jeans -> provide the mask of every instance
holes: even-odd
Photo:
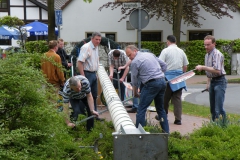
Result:
[[[121,95],[121,101],[124,101],[125,93],[125,85],[124,84],[120,82],[120,87],[121,93],[120,91]],[[118,89],[118,81],[114,80],[113,81],[113,85],[115,89]],[[119,74],[119,80],[121,78],[125,70],[126,69],[122,69],[120,73]],[[113,78],[117,79],[118,77],[117,78],[117,73],[114,72],[113,74]]]
[[[149,107],[153,100],[154,100],[156,109],[157,112],[160,120],[160,124],[164,132],[169,133],[169,126],[166,113],[164,109],[164,94],[166,87],[166,82],[164,78],[160,78],[162,79],[156,79],[156,80],[145,83],[141,89],[140,101],[139,106],[137,110],[136,119],[136,126],[137,128],[140,123],[143,127],[147,124],[146,123],[145,117],[147,108]]]
[[[98,81],[97,76],[95,72],[92,72],[84,71],[85,76],[88,80],[90,82],[91,92],[93,97],[94,103],[94,110],[97,111],[97,104],[98,88]]]
[[[78,117],[78,114],[81,114],[86,115],[86,110],[87,112],[87,116],[90,117],[92,115],[90,109],[88,105],[87,99],[86,97],[82,99],[70,99],[70,103],[72,107],[73,111],[72,115],[71,113],[71,118],[75,121],[77,121]],[[94,119],[92,118],[88,120],[87,119],[87,123],[86,125],[87,131],[89,131],[93,128],[94,124]]]
[[[220,114],[222,115],[223,121],[226,117],[226,113],[223,107],[224,102],[225,98],[225,93],[227,86],[227,79],[226,81],[225,76],[223,76],[217,79],[212,79],[210,84],[209,91],[210,109],[211,114],[213,122],[214,121],[216,120],[214,119],[218,119]]]
[[[139,105],[139,98],[134,97],[133,100],[133,104],[132,108],[135,109],[137,109]]]

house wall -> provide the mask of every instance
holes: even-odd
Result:
[[[126,21],[130,19],[128,17],[120,22],[118,22],[122,16],[120,8],[113,10],[109,8],[105,8],[100,12],[98,9],[104,4],[109,1],[103,0],[92,1],[92,3],[86,3],[81,0],[73,0],[68,6],[64,8],[63,13],[63,25],[61,26],[60,35],[65,41],[72,42],[80,41],[86,37],[86,32],[91,32],[95,31],[116,33],[116,41],[121,42],[137,42],[137,30],[126,30]],[[213,35],[218,39],[236,39],[240,37],[239,27],[240,25],[240,13],[231,13],[234,17],[233,19],[225,17],[220,20],[201,9],[201,15],[207,19],[205,20],[198,20],[203,24],[200,28],[196,28],[192,26],[188,26],[182,23],[182,27],[181,30],[185,33],[181,35],[181,41],[188,41],[188,30],[213,30]],[[141,31],[162,31],[162,41],[165,41],[167,36],[172,33],[172,26],[167,22],[162,19],[157,20],[153,17],[147,27]],[[108,0],[113,2],[115,0]]]

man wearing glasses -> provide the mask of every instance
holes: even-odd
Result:
[[[225,122],[224,121],[226,117],[226,113],[223,107],[223,105],[225,97],[225,93],[227,86],[227,81],[225,77],[226,71],[225,73],[224,66],[224,57],[222,53],[217,49],[215,48],[216,42],[214,37],[210,35],[209,35],[204,38],[204,46],[206,50],[205,61],[205,65],[198,65],[194,68],[199,71],[205,70],[208,79],[206,88],[209,92],[210,108],[211,115],[212,117],[212,121],[214,121],[219,118],[219,116],[221,113],[223,122]]]

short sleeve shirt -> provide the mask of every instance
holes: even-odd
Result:
[[[70,88],[69,82],[69,78],[64,85],[63,91],[64,92],[60,93],[63,97],[63,99],[64,103],[68,103],[69,101],[69,99],[82,99],[86,97],[86,94],[89,94],[91,91],[90,84],[87,78],[81,75],[76,75],[78,76],[74,76],[79,79],[82,86],[81,90],[80,92],[76,92]]]
[[[125,51],[121,50],[118,51],[120,51],[120,55],[118,59],[114,59],[113,55],[113,51],[115,50],[113,50],[109,52],[108,57],[109,61],[109,65],[113,65],[115,69],[116,68],[120,68],[118,67],[123,66],[129,61],[129,59],[126,54]]]

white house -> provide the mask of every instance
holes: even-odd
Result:
[[[137,30],[132,28],[129,22],[129,17],[119,22],[118,22],[122,16],[119,8],[112,10],[109,8],[105,8],[101,11],[98,10],[102,5],[108,2],[113,2],[116,0],[93,0],[92,3],[86,3],[82,0],[55,0],[55,8],[62,10],[63,25],[60,28],[60,36],[67,42],[77,42],[89,36],[92,32],[97,31],[102,32],[103,36],[108,37],[118,42],[137,42],[138,38]],[[181,34],[181,41],[186,41],[194,39],[200,39],[207,34],[212,34],[218,39],[231,39],[231,40],[240,38],[239,25],[240,27],[240,12],[232,13],[233,19],[226,17],[222,19],[218,19],[201,9],[200,14],[207,19],[205,20],[199,20],[202,25],[200,29],[192,26],[187,26],[183,23],[181,30],[184,34]],[[32,22],[36,20],[46,23],[48,18],[47,13],[47,0],[1,0],[0,5],[0,17],[7,15],[16,16],[23,20],[26,23]],[[147,40],[152,41],[165,41],[168,34],[172,34],[172,26],[167,22],[162,19],[156,20],[156,18],[151,18],[146,28],[142,29],[141,35],[143,41]]]
[[[101,11],[98,10],[102,5],[110,1],[114,2],[114,0],[93,0],[92,3],[86,3],[81,0],[72,0],[63,10],[63,25],[61,28],[61,37],[68,41],[77,41],[81,40],[94,31],[99,31],[108,36],[114,36],[115,41],[122,42],[137,42],[137,30],[133,30],[128,27],[129,18],[125,19],[120,22],[118,22],[123,15],[121,15],[120,8],[113,10],[109,8],[105,8]],[[201,20],[200,18],[200,23],[203,24],[200,29],[192,26],[187,26],[183,23],[181,29],[185,34],[181,36],[181,41],[187,41],[200,33],[209,33],[214,35],[218,39],[235,39],[240,38],[239,25],[240,27],[240,12],[232,13],[233,19],[226,17],[222,19],[218,19],[212,16],[203,9],[200,11],[202,16],[206,18],[206,20]],[[172,26],[167,22],[162,19],[156,20],[156,18],[152,18],[146,28],[142,29],[142,37],[145,40],[158,39],[162,41],[166,40],[167,35],[172,34]]]

